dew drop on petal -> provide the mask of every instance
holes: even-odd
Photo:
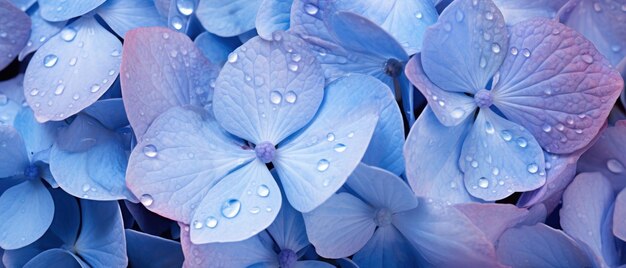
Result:
[[[61,38],[65,41],[70,42],[75,38],[77,33],[74,29],[70,27],[67,27],[63,29],[60,34]]]
[[[484,189],[489,187],[489,180],[486,178],[483,177],[478,180],[478,186]]]
[[[197,220],[193,222],[193,227],[196,229],[200,229],[204,226],[203,225],[199,220],[198,222]]]
[[[314,5],[309,3],[304,6],[305,10],[306,13],[310,15],[316,15],[318,13],[319,9],[318,7]]]
[[[295,92],[293,91],[288,91],[285,95],[285,101],[288,103],[292,103],[292,104],[296,102],[297,98],[297,96]]]
[[[317,170],[321,172],[326,171],[329,167],[330,163],[329,161],[325,159],[321,159],[318,163],[317,166]]]
[[[334,150],[337,152],[344,152],[346,149],[346,145],[341,143],[339,143],[334,146]]]
[[[282,101],[282,94],[280,92],[276,91],[272,91],[271,93],[270,91],[270,101],[274,104],[280,104]]]
[[[266,185],[262,184],[258,186],[257,191],[257,195],[259,195],[261,197],[267,197],[269,195],[270,191],[270,190]]]
[[[334,133],[330,132],[332,133],[328,133],[327,136],[327,140],[329,141],[333,141],[335,140],[335,136]]]
[[[532,174],[538,173],[536,172],[540,169],[539,168],[536,164],[532,163],[534,164],[529,164],[527,167],[527,171]]]
[[[522,137],[521,137],[517,139],[517,143],[519,147],[523,148],[527,147],[528,143],[526,139]]]
[[[157,153],[157,148],[153,145],[149,144],[151,145],[146,145],[143,149],[143,153],[148,157],[153,158],[157,156],[158,152]]]
[[[581,58],[585,63],[589,64],[593,63],[593,57],[587,54],[583,55],[582,54]]]
[[[239,200],[235,199],[229,199],[222,205],[221,210],[222,215],[227,218],[232,218],[236,217],[239,213],[241,208],[241,203]]]
[[[194,11],[194,5],[193,1],[189,0],[177,0],[176,5],[179,12],[183,15],[187,16],[191,15]]]
[[[151,195],[147,194],[143,194],[140,198],[140,202],[145,206],[147,207],[152,205],[154,200],[153,199]]]
[[[466,112],[462,109],[460,108],[456,108],[451,112],[451,116],[456,119],[458,119],[462,117],[465,113]]]
[[[205,223],[208,228],[215,228],[217,226],[218,222],[218,220],[214,217],[211,216],[207,218],[206,223]]]
[[[51,68],[52,67],[57,63],[58,59],[58,57],[57,56],[53,54],[48,54],[50,55],[45,56],[43,62],[45,67]]]
[[[229,63],[233,63],[237,62],[238,58],[238,54],[235,52],[233,52],[229,54],[227,59]]]
[[[624,167],[618,160],[614,159],[609,159],[606,164],[607,168],[613,173],[618,174],[624,172]]]

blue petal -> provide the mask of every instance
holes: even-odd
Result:
[[[75,250],[80,257],[91,267],[124,267],[128,264],[128,259],[126,255],[126,241],[124,233],[122,218],[119,206],[116,201],[105,202],[101,202],[86,200],[81,200],[81,227],[79,236],[75,244]]]
[[[0,1],[0,36],[3,36],[0,40],[0,66],[0,70],[4,69],[8,65],[9,65],[27,43],[29,37],[31,25],[31,21],[27,14],[6,1]]]
[[[298,252],[309,244],[309,242],[306,233],[305,226],[302,214],[290,206],[288,202],[283,202],[280,211],[276,217],[275,221],[269,226],[267,230],[271,235],[273,239],[280,249],[289,249],[295,252]]]
[[[223,38],[208,32],[204,32],[196,37],[194,41],[195,44],[200,50],[206,58],[207,58],[213,63],[219,66],[223,66],[227,59],[229,54],[239,46],[241,45],[240,41],[236,38],[232,37],[228,38]]]
[[[6,125],[11,126],[14,124],[14,120],[17,114],[23,107],[24,100],[23,89],[22,82],[23,84],[23,75],[19,74],[13,78],[5,81],[0,81],[0,107],[2,107],[0,110],[0,125]]]
[[[83,112],[92,117],[98,120],[103,125],[110,130],[115,130],[129,125],[128,119],[124,107],[123,100],[120,98],[114,98],[112,99],[107,99],[98,101],[83,110]]]
[[[419,251],[421,256],[431,265],[435,267],[494,267],[497,263],[494,246],[488,239],[464,214],[453,207],[437,203],[420,202],[419,206],[415,209],[393,215],[393,224],[415,248]]]
[[[37,153],[44,151],[50,148],[56,139],[58,129],[66,124],[63,122],[56,122],[38,123],[35,119],[32,109],[28,107],[24,107],[17,115],[15,119],[14,125],[23,138],[27,152],[32,159]]]
[[[626,180],[624,179],[626,160],[626,155],[623,153],[626,149],[626,125],[626,121],[618,121],[613,127],[609,127],[602,131],[597,141],[585,152],[577,163],[577,168],[579,173],[584,172],[599,172],[610,181],[615,191],[619,191],[626,188]]]
[[[355,263],[362,267],[419,267],[418,258],[419,254],[409,242],[402,235],[394,226],[387,226],[385,227],[380,227],[375,231],[373,236],[363,248],[355,254],[353,258]]]
[[[12,3],[12,4],[20,9],[20,10],[25,11],[29,9],[33,4],[37,2],[37,0],[8,0],[8,2]]]
[[[613,234],[621,240],[626,241],[626,222],[623,220],[626,219],[626,190],[623,190],[617,195],[614,206],[613,225]]]
[[[79,257],[68,251],[64,249],[53,248],[45,251],[41,253],[36,256],[23,266],[25,268],[35,268],[48,267],[52,264],[57,267],[89,268],[89,266],[82,261]]]
[[[315,247],[317,253],[321,256],[328,258],[340,258],[352,255],[365,246],[372,236],[376,227],[374,219],[376,215],[376,210],[362,201],[358,198],[348,193],[340,193],[330,197],[327,201],[311,212],[303,214],[306,227],[307,234],[310,241]]]
[[[540,17],[554,19],[559,9],[569,0],[492,0],[503,14],[507,25],[511,26],[529,18]]]
[[[205,197],[211,188],[229,173],[238,167],[252,160],[255,156],[254,151],[242,149],[243,143],[224,132],[213,118],[203,116],[192,110],[176,107],[165,113],[155,120],[142,141],[135,148],[130,157],[127,172],[127,184],[129,188],[142,202],[150,210],[165,217],[189,224],[195,209]]]
[[[54,201],[55,210],[54,211],[54,218],[48,231],[48,232],[54,235],[46,234],[42,240],[48,240],[59,239],[59,242],[66,246],[73,246],[78,236],[81,220],[79,206],[77,200],[72,196],[60,189],[51,190],[52,197]]]
[[[381,101],[389,89],[379,81],[369,76],[353,74],[337,80],[326,87],[324,101],[318,113],[309,125],[285,142],[279,145],[274,163],[289,202],[295,209],[304,212],[311,211],[322,203],[341,187],[349,175],[356,167],[365,152],[373,133],[382,109]]]
[[[158,13],[153,1],[149,0],[110,0],[98,8],[97,12],[107,24],[115,33],[124,38],[126,32],[132,29],[140,27],[159,26],[165,26],[165,21]]]
[[[32,10],[30,16],[32,24],[30,37],[26,45],[21,51],[18,58],[21,61],[30,53],[36,50],[53,36],[57,34],[64,27],[66,23],[65,21],[55,22],[50,22],[43,19],[40,15],[40,11],[38,5],[33,12]]]
[[[255,25],[259,36],[267,40],[272,40],[272,33],[276,31],[285,31],[289,29],[290,13],[293,0],[263,0],[260,5],[256,18]]]
[[[585,40],[583,36],[555,21],[546,19],[531,19],[515,25],[511,30],[510,51],[507,56],[499,72],[499,78],[493,89],[494,104],[508,119],[525,127],[546,151],[554,153],[570,153],[587,145],[596,135],[602,126],[624,85],[619,73],[611,68],[607,60],[595,50],[592,43]]]
[[[107,0],[68,0],[64,1],[52,0],[38,0],[39,6],[41,10],[41,16],[45,19],[49,21],[65,21],[70,19],[76,17],[83,15],[93,10],[105,2]]]
[[[170,230],[172,227],[173,222],[170,220],[153,213],[148,210],[140,203],[134,203],[125,200],[124,202],[125,206],[128,210],[131,215],[134,222],[138,225],[140,230],[148,234],[156,235],[160,235]]]
[[[537,189],[545,183],[545,163],[543,151],[531,134],[522,127],[499,116],[489,109],[481,109],[471,130],[465,140],[459,161],[459,166],[464,173],[465,186],[471,195],[489,201],[505,198],[517,191],[527,191]]]
[[[473,112],[477,107],[476,103],[473,98],[461,93],[445,91],[433,83],[426,75],[423,68],[421,58],[421,54],[415,54],[407,64],[405,72],[408,79],[417,87],[427,100],[430,105],[431,110],[443,125],[451,127],[463,123],[468,116],[473,115]]]
[[[13,127],[7,126],[0,126],[0,147],[2,148],[2,152],[0,155],[0,178],[4,178],[9,177],[23,173],[26,167],[28,167],[30,163],[24,142],[20,135]]]
[[[560,223],[564,231],[573,238],[585,244],[587,253],[594,258],[596,265],[604,267],[608,265],[612,267],[617,264],[618,257],[615,245],[614,237],[611,231],[611,224],[613,223],[612,206],[615,196],[608,180],[600,173],[580,173],[574,180],[565,191],[563,195],[563,205],[560,211]]]
[[[312,260],[309,260],[305,261],[299,261],[295,263],[294,267],[297,268],[330,268],[335,267],[335,266],[325,262]]]
[[[503,16],[491,0],[462,0],[452,2],[442,13],[437,23],[426,30],[423,40],[429,40],[423,44],[421,56],[425,72],[433,83],[447,91],[473,93],[486,87],[487,83],[496,72],[504,60],[508,46],[508,32],[505,25]]]
[[[179,243],[174,241],[138,232],[130,229],[125,230],[129,261],[129,265],[133,267],[151,267],[155,268],[178,267],[182,267],[184,257]]]
[[[50,151],[50,169],[59,186],[67,192],[77,197],[92,200],[112,200],[125,199],[134,200],[135,198],[126,187],[125,176],[128,158],[124,147],[116,133],[108,130],[93,118],[80,114],[72,123],[69,130],[61,132],[59,136],[59,141],[71,141],[76,144],[81,144],[85,151],[79,151],[69,150],[57,142]]]
[[[257,144],[267,141],[275,145],[308,123],[314,115],[321,102],[323,95],[324,78],[321,69],[303,41],[293,35],[283,32],[276,32],[274,41],[267,41],[258,37],[252,39],[237,49],[229,55],[229,61],[223,68],[217,80],[215,91],[216,97],[213,104],[214,111],[216,118],[225,129],[237,136]]]
[[[255,20],[258,9],[261,4],[261,0],[201,0],[196,11],[196,15],[204,27],[208,31],[217,35],[226,37],[235,36],[255,28]]]
[[[211,83],[217,77],[218,67],[206,60],[186,35],[164,28],[153,27],[149,28],[141,28],[130,31],[126,37],[123,52],[124,61],[121,67],[121,78],[122,92],[128,117],[136,136],[140,140],[148,127],[158,116],[172,107],[178,106],[191,105],[203,107],[211,102],[213,94]]]
[[[494,245],[497,244],[498,239],[502,233],[508,229],[520,224],[527,219],[529,213],[527,209],[517,207],[510,204],[491,204],[469,203],[455,205],[455,208],[463,213],[475,226],[481,230],[484,234]]]
[[[541,223],[533,226],[524,226],[509,229],[500,237],[497,250],[498,256],[502,263],[514,267],[520,266],[527,267],[592,267],[592,263],[586,256],[585,252],[581,250],[575,241],[560,230],[553,229]]]
[[[278,185],[265,165],[258,159],[232,172],[223,178],[208,191],[204,199],[200,203],[191,221],[191,241],[196,244],[219,242],[235,242],[250,238],[269,226],[275,219],[280,209],[282,199]]]
[[[32,58],[26,70],[24,85],[24,90],[27,101],[34,111],[38,121],[43,122],[50,120],[60,121],[67,118],[93,103],[105,93],[115,80],[119,69],[121,58],[121,44],[119,40],[100,25],[93,16],[87,16],[79,19],[71,24],[39,48]],[[75,2],[69,0],[63,3]]]
[[[6,250],[20,248],[29,245],[41,237],[51,224],[55,210],[53,201],[49,192],[40,180],[36,179],[23,182],[6,190],[0,197],[0,216],[3,220],[0,223],[0,229],[4,232],[0,237],[0,246]]]
[[[452,203],[462,203],[474,200],[463,185],[463,174],[458,166],[458,159],[460,158],[462,145],[470,129],[472,121],[468,118],[460,125],[453,127],[444,127],[437,119],[431,109],[427,106],[411,129],[404,147],[404,155],[406,162],[406,176],[409,184],[417,196],[429,198],[437,198]]]
[[[560,10],[558,15],[561,22],[574,29],[590,40],[595,46],[609,61],[613,65],[618,65],[619,62],[626,57],[626,32],[622,26],[626,21],[624,14],[625,7],[623,1],[570,1]]]
[[[181,227],[181,244],[185,258],[185,262],[183,267],[205,267],[214,265],[218,265],[226,267],[247,267],[257,263],[276,263],[276,253],[272,250],[271,245],[264,244],[262,239],[257,235],[245,240],[239,242],[223,243],[213,243],[198,245],[191,242],[189,238],[189,226]]]
[[[389,209],[393,213],[399,212],[415,208],[418,204],[414,194],[405,182],[395,175],[385,170],[363,164],[359,164],[350,176],[345,185],[360,197],[364,201],[376,209],[380,209],[384,208]]]

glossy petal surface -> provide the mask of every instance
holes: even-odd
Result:
[[[64,27],[66,23],[65,21],[55,22],[51,22],[47,21],[41,17],[39,7],[31,13],[30,18],[32,23],[31,26],[31,32],[30,37],[28,41],[19,54],[18,58],[21,62],[27,55],[36,50],[48,40],[53,36],[57,34]]]
[[[19,133],[12,127],[8,126],[0,126],[0,145],[2,149],[0,156],[0,178],[5,178],[20,174],[23,174],[25,168],[30,164],[25,145],[23,140]]]
[[[196,15],[202,24],[209,32],[222,36],[235,36],[255,28],[255,20],[258,9],[262,1],[258,0],[201,0],[197,8]]]
[[[92,267],[108,266],[115,267],[123,267],[127,265],[128,261],[126,254],[126,241],[120,209],[118,203],[114,201],[104,202],[81,200],[81,215],[82,217],[80,233],[75,244],[75,249],[82,259]]]
[[[406,238],[393,226],[387,226],[385,227],[380,227],[375,231],[373,236],[363,248],[353,256],[354,262],[362,267],[418,267],[418,254]]]
[[[43,18],[49,21],[65,21],[70,19],[76,17],[83,15],[103,4],[107,0],[68,0],[64,1],[50,0],[40,0],[38,2],[41,9],[41,14]]]
[[[285,31],[289,29],[290,13],[293,0],[263,0],[261,3],[256,16],[255,26],[259,36],[267,40],[272,40],[272,33],[276,31]]]
[[[417,200],[410,188],[400,178],[385,170],[375,167],[368,166],[360,163],[347,180],[346,186],[353,191],[364,201],[376,209],[387,208],[393,213],[404,211],[415,208],[418,205]]]
[[[129,265],[135,267],[152,267],[156,268],[181,267],[184,259],[182,251],[179,243],[169,240],[128,229],[125,230],[125,231],[129,261]]]
[[[153,1],[149,0],[109,0],[98,9],[97,12],[107,24],[110,27],[115,31],[115,33],[124,38],[126,32],[132,29],[140,27],[161,26],[165,26],[165,21],[158,13]]]

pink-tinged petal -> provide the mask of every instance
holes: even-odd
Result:
[[[595,49],[592,43],[573,30],[555,21],[544,19],[532,19],[517,24],[511,28],[510,48],[505,60],[494,82],[494,103],[508,119],[521,125],[529,130],[546,151],[554,153],[571,153],[587,145],[600,130],[623,86],[623,81],[618,72],[611,68],[608,61]]]
[[[218,73],[219,69],[206,59],[189,38],[185,35],[165,28],[152,27],[132,30],[127,32],[122,54],[121,79],[122,93],[127,114],[136,136],[140,139],[154,119],[172,107],[188,105],[203,107],[211,102],[213,94],[213,84]]]
[[[26,44],[30,35],[31,27],[31,20],[26,13],[17,8],[7,1],[2,0],[0,3],[0,70],[4,69],[9,64],[10,64]]]
[[[455,208],[462,212],[471,220],[474,225],[480,229],[491,242],[495,244],[502,233],[508,229],[517,225],[525,220],[529,213],[527,209],[521,208],[508,204],[489,204],[467,203],[455,205]]]

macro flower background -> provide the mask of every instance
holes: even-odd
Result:
[[[626,92],[626,0],[17,0],[0,0],[0,267],[620,267],[626,265]]]

